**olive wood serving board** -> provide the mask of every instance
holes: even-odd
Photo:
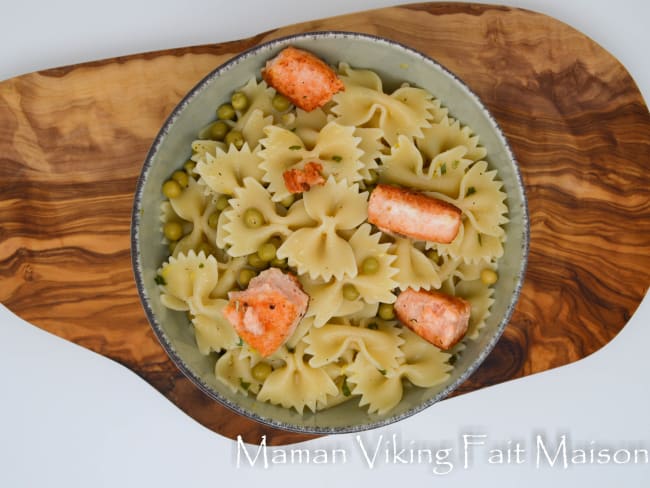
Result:
[[[130,211],[136,182],[146,153],[162,123],[183,95],[211,70],[234,55],[265,41],[294,33],[323,30],[357,31],[387,37],[426,53],[458,75],[482,98],[508,137],[523,172],[531,216],[531,248],[525,284],[512,320],[489,358],[455,394],[459,394],[573,362],[601,348],[621,330],[644,296],[650,279],[650,114],[632,78],[615,58],[586,36],[549,16],[513,8],[459,3],[423,3],[358,13],[284,27],[245,40],[134,55],[31,73],[0,83],[0,301],[17,314],[41,328],[104,355],[134,371],[194,419],[218,433],[233,438],[239,434],[254,443],[265,433],[271,445],[306,440],[309,436],[275,430],[242,417],[205,396],[174,366],[158,343],[141,309],[131,269],[129,242]]]

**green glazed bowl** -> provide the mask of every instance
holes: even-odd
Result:
[[[162,346],[182,372],[207,395],[242,415],[271,426],[296,432],[321,434],[355,432],[386,425],[413,415],[447,396],[470,376],[490,353],[509,320],[519,295],[526,267],[529,239],[528,213],[521,175],[508,144],[497,123],[477,97],[464,83],[443,67],[423,54],[390,40],[363,34],[328,31],[302,34],[268,42],[243,53],[217,68],[196,85],[171,113],[156,138],[146,158],[137,186],[132,214],[131,245],[133,267],[138,290],[147,317]],[[191,155],[190,145],[199,130],[214,119],[214,107],[226,101],[232,91],[241,86],[254,74],[258,75],[265,62],[289,45],[309,50],[333,65],[343,61],[356,68],[367,68],[376,71],[390,90],[405,81],[428,90],[446,106],[453,117],[474,130],[487,150],[489,164],[503,181],[509,209],[504,255],[499,262],[499,279],[496,285],[491,313],[478,340],[470,341],[445,383],[428,389],[407,389],[400,403],[386,415],[372,415],[352,401],[320,412],[299,414],[295,411],[258,401],[253,397],[233,393],[214,377],[214,359],[200,354],[184,313],[171,311],[161,304],[159,291],[155,282],[156,271],[167,256],[159,223],[160,207],[163,200],[160,188],[171,172]]]

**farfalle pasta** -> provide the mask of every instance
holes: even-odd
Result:
[[[302,413],[330,408],[353,399],[371,414],[383,415],[398,405],[407,387],[432,388],[445,383],[465,342],[479,338],[494,299],[492,285],[497,278],[498,258],[502,255],[508,209],[498,176],[485,159],[488,155],[471,129],[452,118],[443,102],[424,89],[406,83],[388,93],[376,72],[340,64],[337,72],[345,87],[328,102],[308,112],[292,105],[265,82],[253,77],[217,109],[218,119],[200,130],[182,171],[175,171],[162,189],[168,199],[161,207],[162,232],[171,254],[157,272],[162,302],[166,307],[188,315],[188,326],[193,328],[199,353],[214,356],[214,376],[232,391]],[[225,314],[229,292],[246,289],[251,279],[270,266],[294,275],[310,299],[305,312],[282,346],[265,356],[240,338]],[[457,237],[448,243],[417,240],[383,231],[368,222],[368,200],[377,182],[421,192],[454,205],[462,215]],[[396,321],[393,305],[400,293],[407,289],[439,291],[461,297],[471,304],[469,328],[463,341],[446,353]],[[287,182],[287,173],[317,169],[320,177],[297,193]]]

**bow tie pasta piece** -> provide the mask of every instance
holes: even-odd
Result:
[[[393,266],[398,269],[398,273],[394,277],[401,291],[410,288],[415,290],[424,289],[439,288],[441,284],[438,265],[431,259],[428,258],[421,250],[414,246],[412,240],[405,238],[396,238],[394,243],[391,247],[390,252],[396,256]]]
[[[478,161],[486,157],[487,151],[484,147],[479,146],[479,136],[473,136],[470,128],[466,126],[461,128],[459,121],[445,117],[438,122],[422,130],[422,136],[415,139],[418,148],[427,158],[432,159],[439,154],[456,147],[463,146],[467,149],[466,158],[474,161]]]
[[[174,310],[189,310],[189,303],[193,297],[208,297],[218,282],[218,267],[216,259],[212,255],[206,256],[202,251],[198,255],[191,249],[187,255],[181,253],[176,257],[172,257],[159,269],[158,274],[165,281],[162,286],[161,301],[165,306]]]
[[[244,185],[235,190],[235,197],[229,201],[231,209],[222,212],[219,221],[217,235],[217,243],[230,246],[227,252],[234,257],[244,256],[256,252],[262,244],[275,234],[286,236],[292,233],[291,229],[306,226],[314,225],[314,221],[309,217],[305,209],[303,200],[299,201],[292,205],[287,214],[283,216],[279,214],[269,192],[255,179],[249,177],[244,179]],[[263,220],[258,225],[252,226],[246,220],[247,213],[253,210],[259,212]]]
[[[357,272],[356,262],[354,252],[347,240],[338,235],[337,231],[353,229],[367,218],[367,192],[359,193],[357,184],[349,187],[345,180],[337,183],[331,175],[325,185],[315,187],[304,193],[303,199],[305,211],[314,222],[299,229],[289,235],[277,252],[278,257],[282,259],[286,258],[291,266],[297,268],[299,274],[308,274],[311,279],[321,278],[326,281],[333,277],[341,279],[345,276],[355,276]]]
[[[383,136],[390,145],[396,144],[398,135],[402,134],[411,137],[423,137],[422,129],[431,126],[430,121],[433,117],[432,113],[436,108],[432,95],[423,89],[406,86],[398,89],[390,95],[384,93],[382,88],[381,81],[377,75],[372,73],[376,78],[371,80],[372,76],[367,73],[359,74],[350,68],[342,79],[345,85],[345,90],[334,95],[333,100],[335,104],[331,111],[336,117],[336,121],[343,125],[373,127],[380,128],[383,132]]]
[[[203,182],[214,192],[218,194],[233,195],[235,189],[243,185],[243,180],[247,177],[251,177],[257,180],[261,178],[263,172],[259,167],[261,160],[256,154],[259,149],[259,147],[252,152],[246,142],[239,151],[234,145],[230,145],[227,152],[217,148],[214,156],[210,154],[206,154],[205,158],[199,161],[195,168],[195,172],[200,175]]]
[[[196,315],[192,320],[198,349],[201,354],[206,355],[213,351],[218,352],[223,349],[231,349],[237,346],[239,338],[230,322],[221,315],[217,317],[210,317],[206,315]],[[220,300],[220,308],[223,309],[227,304],[227,300]]]
[[[496,170],[487,171],[487,162],[479,161],[470,168],[462,180],[458,197],[453,203],[463,211],[479,233],[497,237],[504,237],[505,231],[502,225],[508,222],[508,218],[504,215],[509,210],[505,204],[506,194],[501,189],[504,183],[496,179]]]
[[[263,181],[269,183],[269,190],[273,195],[273,200],[277,202],[291,195],[285,184],[283,176],[284,172],[293,169],[303,169],[308,162],[322,165],[322,173],[324,177],[333,176],[336,182],[346,180],[351,184],[362,179],[360,172],[364,165],[359,161],[364,152],[357,147],[362,139],[354,136],[355,127],[345,127],[335,122],[330,122],[319,132],[313,149],[309,149],[296,133],[276,126],[265,127],[266,138],[260,142],[264,148],[258,154],[263,160],[259,167],[264,171]]]
[[[362,355],[378,369],[385,370],[396,368],[403,354],[399,347],[403,342],[399,335],[400,329],[393,324],[379,323],[377,330],[348,325],[327,324],[319,328],[313,328],[305,338],[304,342],[309,345],[305,351],[313,356],[308,363],[313,367],[320,367],[338,361],[350,349],[358,352],[357,356]]]
[[[399,136],[397,144],[391,148],[390,153],[380,156],[382,163],[380,170],[380,182],[390,184],[398,184],[418,190],[440,192],[450,196],[458,195],[459,188],[467,168],[472,164],[471,160],[464,157],[467,151],[465,147],[459,146],[443,153],[439,154],[432,160],[425,161],[421,153],[415,145],[412,139],[404,136]]]
[[[389,411],[398,404],[402,397],[403,391],[402,381],[400,376],[390,374],[386,371],[378,369],[366,356],[359,354],[351,365],[348,366],[345,371],[348,383],[351,387],[351,395],[361,395],[359,406],[362,407],[367,405],[369,413],[383,414]]]
[[[415,385],[424,388],[428,388],[441,383],[448,379],[449,373],[453,368],[448,362],[451,355],[442,351],[419,336],[407,328],[401,328],[401,337],[405,340],[400,349],[404,352],[404,362],[395,374],[405,377]]]
[[[311,367],[305,360],[305,344],[300,342],[293,353],[287,353],[285,357],[286,365],[274,370],[265,380],[257,396],[258,400],[281,405],[286,408],[293,408],[301,415],[305,407],[315,413],[318,404],[327,404],[327,396],[338,396],[339,390],[334,382],[324,370]]]
[[[503,241],[505,237],[497,237],[479,233],[469,219],[464,219],[458,233],[457,237],[449,244],[437,244],[437,248],[440,253],[449,256],[454,259],[461,259],[467,263],[477,263],[482,261],[489,262],[502,256],[504,251],[503,246]]]
[[[503,255],[503,242],[505,238],[505,231],[501,225],[509,222],[506,214],[508,209],[505,203],[506,194],[501,190],[503,183],[495,179],[496,170],[487,171],[487,162],[479,161],[471,166],[463,178],[456,198],[435,192],[429,194],[434,197],[440,198],[453,204],[463,211],[463,223],[455,239],[449,244],[437,244],[438,251],[454,258],[461,258],[467,263],[475,263],[479,261],[489,262]]]

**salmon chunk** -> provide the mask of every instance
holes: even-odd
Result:
[[[446,244],[452,242],[458,233],[461,223],[461,210],[455,206],[442,200],[427,196],[423,194],[389,185],[378,184],[371,194],[368,206],[368,221],[377,226],[380,230],[399,234],[416,239]]]
[[[229,304],[223,309],[223,314],[234,327],[240,337],[264,357],[271,355],[292,335],[307,309],[309,297],[302,289],[296,277],[290,273],[284,273],[276,268],[269,268],[251,280],[247,289],[240,292],[229,292]]]
[[[289,46],[282,51],[276,57],[268,61],[261,74],[264,80],[298,107],[308,112],[322,106],[330,100],[335,93],[344,90],[344,85],[333,70],[323,61],[309,52]]]
[[[289,192],[294,193],[298,193],[307,191],[313,186],[325,184],[325,179],[322,175],[321,172],[323,168],[321,164],[313,162],[308,162],[302,170],[295,168],[284,172],[283,175],[285,185]]]
[[[462,339],[468,329],[471,308],[470,303],[461,298],[434,291],[421,290],[417,291],[409,288],[399,294],[394,305],[394,309],[397,317],[402,323],[424,339],[443,350],[449,349]]]

